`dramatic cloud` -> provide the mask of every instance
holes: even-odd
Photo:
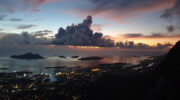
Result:
[[[114,44],[114,41],[109,38],[105,38],[102,33],[97,33],[99,32],[93,33],[94,32],[90,29],[92,22],[92,18],[93,17],[89,16],[84,20],[83,21],[83,22],[77,25],[72,25],[67,27],[66,29],[60,28],[58,32],[55,37],[54,41],[52,42],[55,44],[62,45],[66,45],[83,46],[102,46],[106,47],[115,45]]]
[[[33,24],[29,25],[21,25],[16,28],[20,29],[27,29],[32,28],[38,26],[36,25]]]
[[[12,21],[23,21],[23,19],[17,18],[12,18],[8,20]]]
[[[157,33],[153,33],[149,35],[145,35],[141,33],[126,33],[128,34],[119,35],[124,37],[127,38],[180,38],[180,34],[171,34]]]
[[[92,21],[92,17],[90,16],[87,17],[87,18],[83,20],[82,25],[87,26],[89,28],[91,28]]]
[[[48,44],[51,42],[44,38],[36,38],[36,36],[27,32],[22,32],[22,34],[14,34],[16,33],[10,34],[12,33],[6,34],[2,34],[1,38],[0,39],[0,43],[1,45],[5,45],[10,44],[8,45],[19,44]]]
[[[147,44],[141,43],[139,43],[135,44],[134,41],[127,41],[123,42],[121,41],[116,43],[116,47],[123,48],[134,48],[143,49],[141,48],[146,49],[157,49],[155,48],[161,49],[168,48],[174,45],[170,44],[172,43],[168,43],[160,44],[162,43],[157,43],[156,46],[151,46]]]

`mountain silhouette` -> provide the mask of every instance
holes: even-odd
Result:
[[[180,41],[178,41],[174,47],[169,51],[167,55],[161,63],[157,68],[156,70],[157,82],[155,86],[149,99],[147,100],[180,100]]]

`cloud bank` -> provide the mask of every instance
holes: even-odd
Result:
[[[23,32],[20,34],[12,33],[6,34],[2,34],[1,32],[0,37],[1,35],[0,41],[0,45],[16,45],[14,44],[20,45],[24,44],[26,45],[33,44],[37,45],[38,44],[49,44],[52,42],[50,41],[45,38],[37,38],[37,35],[35,34],[31,34],[27,32]]]
[[[168,42],[163,44],[161,43],[157,43],[156,46],[151,46],[147,44],[141,43],[136,43],[135,45],[134,41],[127,41],[123,42],[121,41],[116,43],[116,47],[123,48],[129,48],[134,49],[132,48],[141,49],[161,49],[168,48],[174,45],[172,45],[172,44]]]
[[[92,33],[94,32],[90,29],[93,21],[92,22],[92,18],[93,17],[89,16],[87,18],[83,20],[83,22],[77,25],[72,25],[67,27],[66,29],[60,28],[54,39],[53,44],[60,45],[66,45],[83,46],[98,46],[109,47],[114,46],[114,41],[109,38],[105,38],[102,33],[97,33],[99,32]]]

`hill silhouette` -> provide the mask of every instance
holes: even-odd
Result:
[[[152,95],[150,96],[150,100],[179,100],[180,98],[180,66],[180,41],[178,41],[175,46],[171,49],[167,55],[161,63],[157,68],[156,70],[157,82],[152,92]]]

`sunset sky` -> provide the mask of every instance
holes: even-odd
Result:
[[[90,15],[93,17],[93,23],[91,29],[95,32],[102,32],[105,36],[109,36],[116,41],[120,41],[131,40],[137,42],[141,42],[153,45],[158,42],[162,43],[166,42],[170,42],[174,43],[180,40],[180,24],[179,26],[180,20],[180,0],[0,0],[0,34],[18,33],[19,34],[24,31],[32,32],[39,31],[47,30],[52,31],[50,35],[55,35],[60,27],[66,28],[69,25],[81,23],[83,19]]]

